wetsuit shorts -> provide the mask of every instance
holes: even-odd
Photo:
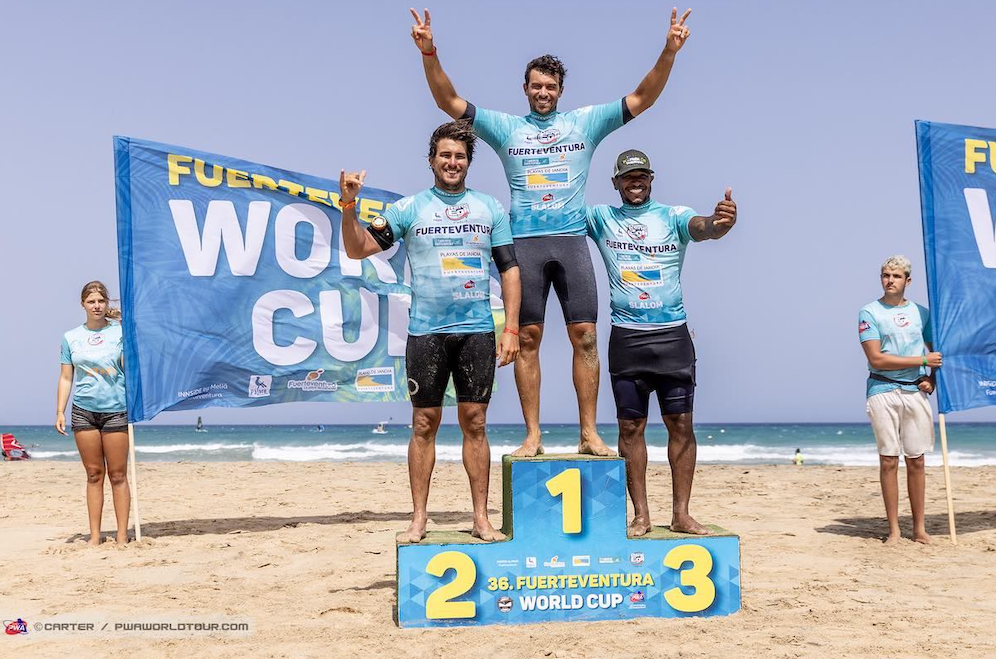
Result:
[[[495,373],[496,352],[495,333],[491,331],[480,333],[441,333],[421,335],[409,335],[406,348],[406,363],[409,392],[413,407],[420,408],[441,407],[448,382],[452,374],[458,402],[486,403],[490,401]]]
[[[613,326],[610,335],[608,354],[609,370],[618,419],[642,419],[648,417],[650,393],[656,393],[662,416],[693,412],[695,381],[695,356],[694,347],[686,325],[681,326],[651,330],[636,330]]]
[[[597,321],[597,290],[595,276],[586,236],[541,236],[515,239],[515,255],[520,268],[521,290],[520,325],[544,324],[546,306],[551,284],[556,292],[567,324]]]
[[[72,431],[97,430],[105,432],[119,432],[127,430],[128,422],[127,412],[110,412],[106,413],[94,412],[81,408],[74,404],[71,411],[71,427]]]

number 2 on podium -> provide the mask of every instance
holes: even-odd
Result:
[[[564,534],[577,534],[581,532],[581,479],[580,468],[568,468],[546,482],[546,488],[553,497],[562,496],[562,529]]]

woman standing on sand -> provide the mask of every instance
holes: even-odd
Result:
[[[110,481],[117,525],[117,544],[126,544],[130,497],[127,473],[128,439],[127,428],[128,422],[123,368],[122,333],[119,310],[110,308],[108,292],[104,284],[97,280],[85,285],[81,293],[81,303],[86,313],[86,322],[66,332],[62,341],[60,378],[58,384],[55,429],[66,436],[65,408],[72,391],[73,395],[71,422],[77,446],[87,474],[86,498],[90,529],[90,544],[95,546],[101,543],[100,530],[103,506],[105,473]]]

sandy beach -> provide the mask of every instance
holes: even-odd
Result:
[[[392,463],[139,463],[143,542],[87,548],[83,469],[79,464],[39,461],[0,464],[4,568],[0,584],[0,610],[4,619],[84,621],[179,620],[250,622],[251,632],[203,634],[172,638],[145,633],[36,632],[2,638],[4,656],[200,657],[593,657],[915,657],[922,656],[993,657],[996,649],[989,627],[996,618],[996,467],[953,469],[959,546],[949,544],[942,471],[928,469],[927,524],[935,543],[925,547],[906,539],[898,548],[881,545],[885,527],[876,468],[700,466],[691,510],[702,521],[719,524],[742,536],[742,612],[726,618],[554,624],[438,630],[400,630],[395,623],[395,533],[405,527],[410,510],[406,466]],[[430,529],[469,529],[469,491],[461,464],[439,463],[430,498]],[[660,524],[669,521],[670,483],[666,464],[649,468],[651,506]],[[492,465],[491,521],[500,524],[500,465]],[[911,527],[902,471],[901,523],[908,538]],[[111,536],[114,527],[108,489],[103,528]]]

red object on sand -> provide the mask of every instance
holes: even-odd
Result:
[[[2,449],[4,460],[21,460],[28,459],[31,457],[24,448],[16,439],[13,434],[5,433],[0,436],[2,443]]]

